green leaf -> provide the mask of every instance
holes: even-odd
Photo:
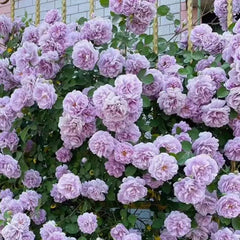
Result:
[[[136,168],[132,166],[128,166],[125,171],[125,175],[128,176],[133,176],[135,173],[137,169]]]
[[[223,86],[219,88],[217,92],[217,97],[220,98],[225,98],[227,95],[228,97],[229,91]]]
[[[109,0],[100,0],[100,3],[102,7],[108,7],[109,5]]]
[[[154,82],[154,78],[152,74],[147,74],[149,75],[146,75],[141,79],[143,83],[148,85],[149,84],[153,83]]]
[[[67,224],[65,228],[67,232],[71,234],[75,234],[79,232],[79,228],[78,228],[77,224]]]
[[[184,151],[189,152],[190,152],[192,148],[192,144],[191,143],[187,141],[183,141],[182,143],[182,147]]]
[[[137,218],[135,215],[131,215],[129,216],[128,217],[128,221],[133,227],[135,225]]]
[[[172,21],[174,18],[174,14],[170,13],[169,12],[166,16],[166,19],[170,21]]]
[[[23,142],[26,142],[28,132],[30,128],[30,126],[25,127],[20,133],[20,136]]]
[[[199,130],[197,128],[193,128],[189,131],[188,132],[192,140],[196,140],[199,136]]]
[[[83,25],[87,20],[87,18],[83,17],[82,17],[76,22],[80,25]]]
[[[174,21],[174,25],[177,26],[181,25],[180,24],[180,20],[176,19]]]
[[[164,219],[160,218],[153,220],[152,227],[154,229],[159,229],[163,226],[164,222]]]
[[[179,165],[181,166],[185,164],[186,161],[190,158],[194,156],[195,155],[190,152],[181,152],[177,154],[176,157],[177,160]]]
[[[235,110],[231,109],[230,114],[230,118],[231,120],[237,118],[238,116],[238,114]]]
[[[158,6],[157,13],[161,16],[166,16],[168,13],[170,9],[168,6],[164,5],[163,5],[159,7]]]
[[[222,224],[223,223],[225,225],[229,225],[231,223],[231,219],[228,219],[223,217],[219,217],[219,218]]]
[[[153,39],[153,35],[146,35],[145,40],[145,44],[149,44],[152,43]]]
[[[83,237],[78,238],[78,240],[88,240],[86,238],[82,236]]]
[[[238,218],[233,218],[232,221],[232,225],[235,230],[240,230],[240,217],[236,217]]]
[[[143,102],[143,107],[145,108],[150,107],[151,103],[149,98],[146,96],[142,96]]]

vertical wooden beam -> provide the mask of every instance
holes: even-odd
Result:
[[[154,19],[153,28],[153,49],[154,53],[158,55],[158,15],[157,13]],[[158,0],[156,2],[156,11],[158,8]]]
[[[36,0],[36,4],[35,17],[35,25],[38,25],[40,22],[40,0]]]
[[[64,23],[66,23],[67,10],[66,1],[66,0],[62,0],[62,18]]]
[[[228,28],[233,22],[233,11],[232,0],[228,0],[228,4],[227,11],[228,9],[227,23]]]
[[[15,0],[11,0],[11,18],[13,22],[15,18]]]
[[[193,0],[188,0],[187,2],[187,6],[188,22],[188,50],[191,51],[192,51],[192,44],[190,40],[190,37],[193,26]]]
[[[95,6],[94,7],[95,3],[95,0],[90,0],[90,11],[89,12],[90,18],[93,18]]]

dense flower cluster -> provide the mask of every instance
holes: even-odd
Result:
[[[156,14],[155,0],[109,0],[109,6],[114,15],[121,14],[120,26],[114,26],[111,20],[93,16],[89,21],[67,24],[62,22],[59,12],[55,9],[48,12],[43,22],[37,26],[16,21],[12,23],[8,17],[0,15],[0,95],[0,171],[1,175],[0,208],[0,238],[8,240],[75,240],[90,237],[97,240],[111,237],[115,240],[140,240],[158,235],[162,240],[193,239],[198,240],[239,239],[239,231],[235,230],[240,213],[240,176],[237,165],[240,160],[240,64],[240,19],[235,25],[232,32],[221,34],[214,32],[210,26],[203,24],[194,27],[190,36],[195,52],[190,53],[185,50],[175,54],[173,44],[157,57],[153,52],[146,53],[138,47],[143,41],[147,48],[147,33],[136,40],[132,33],[141,34],[145,32]],[[145,220],[131,211],[140,205],[142,201],[147,203],[151,213],[145,232]],[[226,0],[215,0],[215,11],[224,25],[226,21]],[[238,13],[240,4],[233,0],[234,15]],[[126,40],[124,34],[133,39]],[[201,53],[206,58],[200,59]]]

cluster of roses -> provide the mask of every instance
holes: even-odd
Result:
[[[111,11],[117,14],[119,14],[123,15],[127,17],[127,21],[126,25],[129,31],[133,32],[135,34],[141,34],[145,33],[151,22],[156,14],[156,10],[155,5],[156,0],[125,0],[121,1],[115,0],[111,0],[109,1],[110,9]]]
[[[228,13],[227,9],[228,5],[228,1],[226,0],[215,0],[214,3],[214,12],[219,19],[220,23],[221,26],[224,31],[227,31],[227,19]],[[234,18],[234,20],[239,13],[240,11],[240,1],[238,0],[233,0],[232,3],[232,11]]]
[[[14,199],[13,194],[9,188],[5,190],[1,190],[0,195],[1,200],[0,205],[1,216],[1,220],[8,221],[10,222],[6,226],[1,226],[1,234],[5,240],[21,239],[25,239],[34,240],[35,236],[33,232],[29,230],[30,222],[30,218],[25,214],[27,213],[30,215],[31,219],[36,225],[40,225],[46,221],[46,213],[44,209],[37,209],[41,195],[36,192],[32,190],[28,190],[20,194],[19,199]],[[10,219],[6,219],[4,218],[9,215]]]

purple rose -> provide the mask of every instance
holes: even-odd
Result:
[[[58,10],[57,9],[53,9],[49,11],[48,11],[46,15],[45,14],[45,19],[44,19],[46,23],[51,24],[55,24],[53,23],[61,21],[61,16]]]
[[[124,57],[121,54],[119,50],[112,48],[110,48],[102,52],[101,53],[99,58],[98,65],[99,71],[102,76],[113,78],[118,76],[122,72],[125,61]]]
[[[61,162],[65,163],[70,161],[72,157],[72,154],[70,150],[66,148],[62,147],[56,152],[56,159],[60,162]]]
[[[139,177],[133,178],[135,177],[128,177],[123,179],[123,181],[121,185],[120,184],[120,189],[117,196],[118,197],[118,201],[122,203],[123,204],[127,204],[138,201],[139,200],[147,195],[147,189],[148,188],[144,187],[145,183],[145,180],[144,180]]]
[[[114,240],[122,240],[124,236],[128,234],[129,232],[123,224],[117,224],[116,226],[112,228],[110,232],[111,236]]]
[[[54,202],[61,203],[67,200],[64,195],[59,192],[58,189],[58,184],[53,184],[52,191],[51,189],[50,196],[54,198]],[[71,172],[68,172],[64,174],[70,173]],[[63,176],[62,174],[61,178]]]
[[[203,76],[201,75],[199,76],[189,80],[187,85],[188,93],[187,95],[189,99],[191,99],[195,104],[199,105],[209,103],[216,92],[216,87],[215,82],[213,82],[210,76]]]
[[[114,138],[107,132],[102,131],[98,131],[90,138],[89,143],[89,147],[92,153],[96,154],[99,157],[103,157],[107,158],[112,155],[115,145]]]
[[[150,67],[150,63],[144,55],[141,55],[137,53],[138,54],[131,54],[127,55],[126,63],[125,64],[125,68],[127,73],[136,74],[137,74],[143,69],[148,69]]]
[[[205,154],[201,154],[194,157],[188,159],[185,163],[186,167],[184,169],[186,176],[192,177],[196,180],[201,184],[205,184],[208,185],[214,180],[217,175],[218,171],[218,166],[215,160],[213,159],[209,156]]]
[[[66,199],[73,199],[78,197],[81,193],[82,186],[80,180],[78,176],[73,174],[74,173],[66,173],[68,174],[64,174],[59,180],[57,185],[57,189],[61,195],[62,194]]]
[[[172,156],[166,153],[159,153],[161,154],[157,155],[150,159],[148,171],[151,175],[151,176],[157,180],[162,181],[166,181],[170,180],[177,174],[178,170],[178,165],[176,159]]]
[[[182,202],[188,204],[196,204],[202,201],[205,197],[205,186],[200,184],[199,182],[191,178],[187,177],[186,177],[175,183],[173,184],[174,190],[174,194],[180,202]]]
[[[184,105],[185,103],[186,95],[182,93],[180,89],[178,88],[168,88],[164,91],[162,91],[159,93],[159,97],[157,101],[161,110],[163,110],[166,115],[168,115],[177,114]]]
[[[168,134],[164,136],[159,136],[153,143],[158,149],[163,148],[165,148],[168,153],[174,153],[176,154],[182,151],[182,146],[180,142],[174,137]]]
[[[201,47],[203,43],[203,39],[205,35],[210,34],[212,32],[212,28],[209,25],[205,24],[201,24],[199,25],[194,27],[194,28],[191,32],[190,39],[194,46],[199,47]]]
[[[233,173],[229,173],[228,175],[222,175],[219,181],[218,182],[218,189],[219,189],[221,193],[225,194],[232,193],[236,193],[240,192],[240,175],[238,172],[237,174]]]
[[[216,208],[218,215],[223,217],[226,218],[233,219],[231,218],[236,218],[240,213],[240,199],[238,194],[234,194],[230,193],[220,198],[217,203]]]
[[[134,153],[134,149],[132,145],[126,142],[120,142],[116,144],[114,151],[114,157],[115,161],[116,161],[122,164],[128,164],[132,162],[132,157]]]
[[[28,188],[37,188],[41,185],[42,179],[42,177],[41,177],[39,172],[32,169],[27,171],[26,170],[24,177],[23,181],[22,181],[24,186],[26,186]]]
[[[240,87],[238,87],[230,89],[230,91],[226,99],[228,106],[232,108],[239,113],[240,113]]]
[[[37,103],[40,109],[51,109],[55,103],[57,99],[57,94],[55,93],[55,89],[53,85],[49,83],[37,83],[34,88],[33,94],[33,98]]]
[[[128,16],[126,25],[128,30],[133,33],[137,35],[140,35],[146,32],[149,26],[149,24],[148,23],[140,22],[139,19],[138,19],[134,17],[132,18],[133,17],[129,17]],[[133,0],[129,0],[131,1]]]
[[[97,61],[98,61],[98,51],[94,49],[93,44],[90,42],[86,40],[81,40],[83,41],[79,41],[78,43],[74,45],[72,54],[73,64],[77,67],[83,70],[93,70]]]
[[[123,173],[125,170],[125,165],[118,162],[112,159],[108,159],[110,160],[106,162],[104,166],[107,171],[107,173],[111,176],[115,176],[113,177],[117,178],[121,177]]]
[[[219,146],[219,140],[211,135],[213,134],[209,132],[203,132],[199,134],[199,138],[195,140],[192,146],[192,148],[194,152],[196,155],[203,154],[207,154],[213,157],[217,151]]]
[[[68,166],[64,164],[59,166],[56,168],[56,170],[55,175],[58,180],[65,174],[70,173],[70,170],[68,170]]]
[[[33,211],[34,211],[37,206],[38,206],[39,202],[40,198],[41,200],[41,195],[36,192],[32,190],[28,190],[24,192],[19,196],[19,200],[24,210]]]
[[[96,17],[84,23],[83,27],[81,29],[81,38],[84,39],[91,41],[92,41],[97,45],[101,45],[107,43],[111,40],[112,36],[112,22],[108,19],[102,18],[100,17]]]
[[[217,231],[217,232],[212,234],[211,237],[212,240],[238,240],[238,236],[233,233],[233,231],[228,228],[224,228]]]
[[[229,107],[224,104],[226,104],[225,100],[213,99],[212,99],[211,103],[202,107],[202,119],[206,126],[215,127],[215,128],[219,128],[229,123],[229,119],[230,108]]]
[[[173,236],[178,237],[182,237],[184,236],[190,231],[191,227],[191,219],[186,215],[185,214],[178,211],[172,211],[165,220],[164,223],[164,225],[169,233]]]
[[[145,23],[150,24],[150,23],[153,19],[156,14],[156,9],[154,4],[146,1],[141,1],[136,10],[134,14],[134,17],[140,21]]]
[[[234,161],[240,161],[240,137],[235,137],[234,139],[230,140],[229,139],[224,148],[224,154],[229,160]]]
[[[36,210],[30,214],[31,218],[32,221],[37,225],[42,225],[45,221],[46,223],[46,216],[47,214],[45,210],[43,209],[38,209],[40,210]]]
[[[84,213],[84,214],[79,216],[77,220],[80,231],[87,234],[92,234],[96,230],[98,225],[97,222],[97,216],[95,214],[91,213]]]

